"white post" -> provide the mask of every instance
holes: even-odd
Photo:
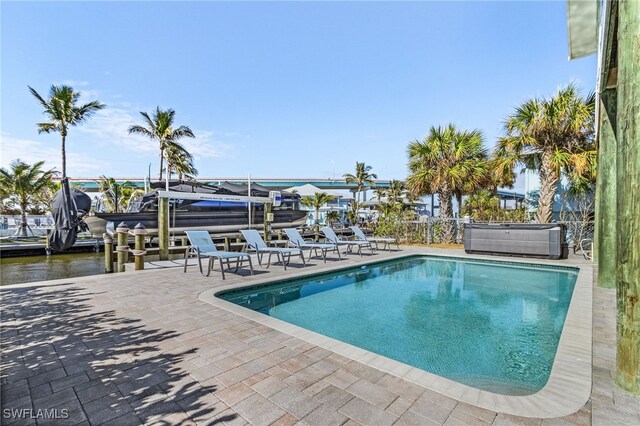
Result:
[[[248,201],[248,221],[249,229],[251,229],[252,225],[251,205],[251,201]],[[251,183],[250,172],[248,175],[248,191],[247,196],[250,197],[251,197]]]

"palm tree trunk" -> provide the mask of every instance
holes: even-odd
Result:
[[[160,163],[159,176],[159,180],[162,181],[163,176],[164,154],[163,156],[164,151],[161,149],[160,154]]]
[[[552,219],[554,203],[559,177],[559,173],[553,165],[551,152],[543,152],[541,160],[541,164],[539,173],[540,177],[540,192],[539,207],[536,216],[536,221],[539,223],[550,223]]]
[[[27,216],[26,211],[27,205],[20,204],[21,214],[20,236],[25,237],[27,236]]]
[[[316,208],[315,211],[315,219],[314,234],[315,232],[314,238],[315,242],[318,242],[319,240],[319,208]]]
[[[61,146],[62,166],[62,179],[66,178],[67,174],[66,173],[66,148],[65,150],[66,134],[63,133],[65,132],[61,132]]]
[[[443,232],[443,242],[448,243],[452,243],[454,238],[453,237],[452,214],[452,205],[451,200],[453,195],[451,191],[448,186],[444,186],[438,194],[439,198],[439,213],[441,221]]]

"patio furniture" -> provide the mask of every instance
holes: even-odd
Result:
[[[236,252],[218,251],[209,234],[207,231],[187,231],[185,232],[190,244],[185,254],[184,272],[186,273],[189,258],[195,254],[201,274],[204,274],[202,266],[201,259],[207,258],[209,259],[206,277],[209,276],[215,260],[219,261],[223,281],[225,276],[223,261],[226,261],[227,268],[231,269],[230,261],[235,259],[236,265],[232,272],[236,272],[243,265],[245,257],[248,261],[251,274],[253,274],[252,262],[248,253],[240,252]]]
[[[358,247],[358,254],[362,255],[362,247],[368,247],[374,255],[373,247],[369,241],[351,240],[341,240],[331,228],[327,226],[323,226],[320,230],[331,243],[338,245],[347,245],[346,253],[353,252],[352,247]]]
[[[315,251],[315,255],[318,256],[318,250],[320,250],[323,260],[326,264],[326,254],[328,250],[336,251],[339,259],[341,259],[339,250],[337,244],[321,243],[306,241],[304,239],[298,230],[294,228],[285,228],[284,231],[289,239],[289,242],[301,250],[309,249],[309,260],[311,260],[312,255]]]
[[[267,265],[265,268],[269,268],[271,261],[271,257],[274,253],[286,271],[286,266],[290,261],[291,255],[299,255],[304,266],[306,266],[302,250],[298,248],[290,248],[268,247],[260,235],[256,230],[240,230],[247,243],[249,249],[256,251],[258,259],[259,265],[262,266],[262,258],[264,254],[268,254]]]
[[[399,251],[399,245],[396,238],[380,237],[369,237],[365,236],[364,232],[357,226],[351,226],[350,228],[354,233],[355,237],[362,241],[367,241],[375,244],[377,250],[379,249],[378,244],[381,243],[383,244],[383,250],[387,248],[390,252],[391,250],[390,244],[395,244]]]

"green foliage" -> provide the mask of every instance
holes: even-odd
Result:
[[[357,185],[356,189],[358,193],[358,201],[360,201],[360,195],[366,187],[375,185],[374,179],[377,179],[377,175],[374,173],[370,173],[372,166],[368,166],[363,162],[356,162],[356,167],[355,174],[350,174],[348,173],[343,175],[346,183],[353,183]]]
[[[4,201],[6,199],[10,206],[14,206],[19,209],[22,217],[21,234],[26,237],[27,222],[26,215],[29,209],[41,203],[43,199],[43,193],[48,189],[52,189],[52,178],[58,173],[53,169],[43,170],[44,160],[31,165],[27,164],[19,159],[15,159],[10,165],[10,169],[0,168],[0,195]]]
[[[109,178],[105,176],[101,176],[101,180],[99,182],[99,191],[103,192],[102,203],[103,212],[110,213],[124,211],[130,200],[143,195],[143,190],[137,189],[133,183],[128,181],[119,184],[114,178]]]
[[[192,167],[192,158],[190,154],[186,157],[187,151],[181,146],[176,146],[178,140],[184,137],[195,138],[195,136],[190,128],[186,126],[180,126],[174,129],[173,124],[176,112],[172,109],[162,110],[158,106],[152,116],[145,112],[139,112],[144,120],[144,125],[131,125],[128,130],[130,134],[139,134],[158,141],[160,152],[160,158],[159,179],[162,180],[165,155],[165,150],[169,150],[176,160],[175,155],[183,159],[187,158],[186,163]],[[184,174],[194,174],[193,171],[183,171]],[[170,169],[173,170],[175,166],[170,165]],[[172,163],[170,158],[168,163]]]
[[[173,142],[166,147],[165,154],[170,170],[178,175],[178,179],[182,180],[184,176],[188,179],[195,179],[199,171],[195,168],[193,156],[178,142]]]
[[[29,90],[44,109],[43,113],[49,121],[36,124],[39,133],[47,133],[56,132],[60,133],[62,140],[61,148],[62,158],[62,178],[66,177],[66,150],[65,145],[69,127],[81,124],[94,114],[97,111],[103,109],[105,105],[97,101],[93,101],[80,106],[77,105],[81,93],[68,86],[64,85],[59,86],[53,85],[50,88],[49,99],[44,99],[36,90],[29,86]]]
[[[429,134],[422,141],[416,140],[409,143],[408,150],[408,166],[410,173],[407,179],[407,187],[414,196],[420,196],[430,194],[438,194],[440,202],[440,217],[449,219],[453,217],[452,196],[456,195],[460,199],[463,194],[471,192],[486,185],[489,180],[489,165],[486,150],[483,146],[483,136],[479,130],[467,131],[459,131],[452,123],[445,127],[431,127]],[[446,242],[453,242],[453,229],[450,222],[446,222],[444,228]]]
[[[318,241],[319,237],[319,211],[322,206],[334,200],[334,197],[325,193],[321,192],[315,192],[313,197],[303,197],[299,202],[304,206],[312,208],[315,210],[314,222],[315,226],[315,240]]]
[[[595,107],[595,97],[593,92],[583,99],[575,86],[571,84],[549,99],[534,99],[525,101],[507,119],[504,126],[505,136],[499,139],[493,157],[497,173],[507,173],[519,165],[538,172],[541,180],[540,207],[537,214],[538,222],[545,223],[550,221],[558,183],[563,172],[577,188],[588,186],[589,182],[595,182],[597,152],[594,139]]]
[[[338,222],[340,219],[340,215],[339,211],[332,210],[327,212],[325,218],[326,222],[330,225],[330,224]]]
[[[470,195],[465,201],[462,208],[462,214],[467,215],[476,222],[522,222],[526,221],[526,212],[524,208],[520,208],[512,210],[508,210],[500,208],[500,198],[493,192],[486,190],[481,190]]]

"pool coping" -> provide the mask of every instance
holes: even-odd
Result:
[[[465,253],[441,254],[416,250],[404,250],[385,257],[384,261],[420,255],[449,258],[489,260],[513,262],[534,265],[564,266],[579,269],[577,278],[548,382],[539,392],[525,396],[508,396],[474,388],[374,353],[232,303],[216,297],[217,293],[260,285],[265,285],[330,272],[336,272],[357,266],[378,263],[381,259],[367,258],[346,264],[334,264],[330,261],[312,270],[300,269],[287,271],[287,277],[280,276],[268,279],[253,279],[204,291],[198,299],[284,333],[301,339],[377,369],[463,402],[490,410],[524,417],[551,418],[573,414],[585,405],[591,395],[592,373],[592,266],[542,259],[518,259],[494,256],[469,255]]]

